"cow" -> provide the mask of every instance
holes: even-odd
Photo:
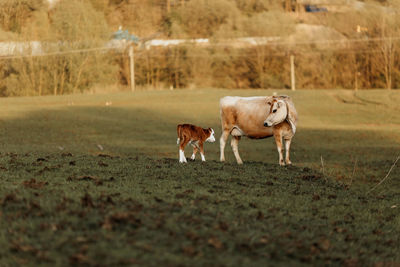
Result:
[[[220,99],[220,112],[222,128],[222,134],[220,138],[220,162],[225,161],[224,150],[227,139],[231,134],[231,146],[238,164],[243,164],[238,151],[238,143],[242,136],[245,136],[252,139],[261,139],[273,136],[276,142],[277,148],[279,155],[279,163],[282,167],[286,164],[291,164],[289,157],[289,153],[291,141],[296,131],[297,122],[298,118],[296,110],[290,97],[286,96],[263,96],[249,97],[227,96]],[[285,142],[286,155],[284,162],[283,155],[283,139]]]
[[[184,152],[185,146],[190,143],[193,147],[193,153],[191,157],[192,160],[195,160],[195,156],[198,150],[200,150],[201,157],[202,161],[205,161],[204,150],[203,146],[205,142],[215,142],[214,130],[211,128],[206,129],[190,124],[179,124],[177,127],[177,133],[178,137],[177,139],[177,143],[180,147],[179,148],[179,163],[186,163],[187,161]]]

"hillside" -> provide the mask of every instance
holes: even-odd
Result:
[[[344,15],[360,15],[374,9],[390,11],[397,10],[398,1],[371,1],[367,3],[353,0],[339,0],[335,1],[309,0],[288,1],[256,0],[247,1],[241,0],[218,0],[214,1],[196,0],[108,0],[103,1],[91,0],[74,0],[70,1],[56,0],[6,0],[0,3],[0,33],[4,36],[8,34],[14,38],[27,38],[31,40],[36,40],[49,37],[50,31],[57,31],[57,10],[62,9],[64,13],[72,15],[77,11],[77,6],[84,7],[83,13],[94,13],[97,17],[104,19],[110,32],[122,27],[139,36],[144,37],[159,32],[165,37],[199,37],[204,38],[217,37],[221,35],[262,36],[288,34],[293,28],[293,24],[302,23],[328,26],[345,35],[348,28],[356,29],[355,21],[346,20],[347,27],[342,27],[341,23],[333,23],[334,19]],[[47,25],[48,30],[38,29]],[[65,3],[77,1],[75,5]]]

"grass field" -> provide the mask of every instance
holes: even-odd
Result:
[[[400,91],[346,91],[342,90],[320,91],[276,91],[292,96],[300,117],[297,133],[293,140],[291,154],[292,166],[280,168],[274,140],[241,140],[238,147],[245,165],[237,166],[229,145],[226,149],[227,163],[219,163],[219,142],[205,145],[207,163],[197,161],[178,165],[178,148],[176,144],[176,124],[185,122],[215,128],[217,140],[221,132],[218,105],[219,98],[226,95],[272,95],[273,90],[210,90],[154,91],[100,95],[78,95],[54,97],[14,98],[0,99],[0,184],[0,266],[37,265],[56,266],[74,265],[97,266],[210,265],[214,266],[325,265],[369,266],[376,264],[391,266],[400,265],[400,168],[394,164],[400,152]],[[190,157],[189,147],[185,154]]]

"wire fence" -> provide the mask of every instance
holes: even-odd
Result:
[[[321,50],[317,51],[302,51],[302,53],[326,53],[326,51],[354,52],[354,51],[366,53],[380,52],[377,50],[365,50],[361,51],[356,48],[350,46],[350,44],[358,43],[367,44],[387,42],[394,43],[400,42],[400,37],[396,36],[392,37],[388,37],[353,39],[320,40],[306,41],[270,41],[271,38],[259,37],[249,37],[226,39],[212,41],[208,39],[196,39],[156,40],[149,40],[152,41],[157,41],[156,44],[147,45],[146,43],[139,44],[141,48],[146,47],[147,49],[150,47],[163,47],[186,46],[191,47],[195,46],[210,47],[247,47],[256,46],[279,47],[295,50],[301,46],[324,45],[336,45],[329,47],[325,47]],[[11,55],[15,53],[12,48],[9,52],[10,55],[0,55],[0,59],[8,59],[29,57],[42,56],[53,56],[80,53],[86,53],[102,51],[110,51],[124,53],[124,51],[128,46],[133,44],[133,42],[125,42],[122,40],[121,42],[99,47],[66,50],[66,51],[47,52],[33,54],[29,54],[29,45],[25,45],[27,47],[26,51],[18,55]]]

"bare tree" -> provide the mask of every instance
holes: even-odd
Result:
[[[398,52],[399,45],[398,44],[393,37],[397,37],[400,32],[400,21],[392,5],[387,5],[389,7],[370,10],[368,14],[369,21],[368,30],[370,38],[373,38],[374,42],[371,46],[378,50],[377,57],[374,58],[373,63],[378,72],[382,74],[384,78],[384,87],[389,90],[393,87],[393,77],[395,70],[395,59]],[[393,1],[394,3],[398,5],[398,1]]]

